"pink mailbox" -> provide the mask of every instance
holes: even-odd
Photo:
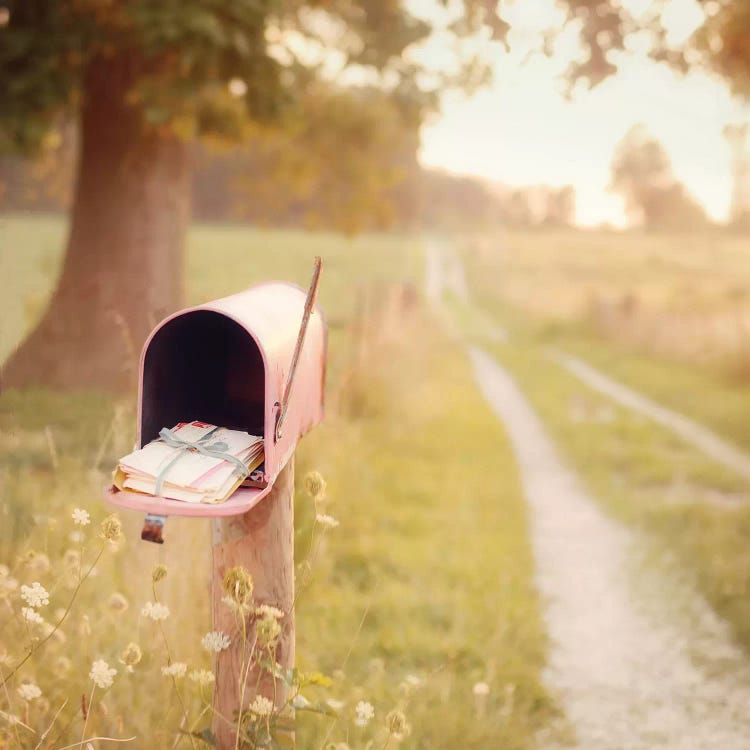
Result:
[[[237,294],[175,313],[160,323],[149,336],[141,354],[138,421],[138,448],[159,437],[160,429],[185,421],[198,420],[264,436],[266,488],[240,488],[224,503],[213,505],[189,503],[109,487],[105,499],[116,505],[158,516],[176,515],[210,517],[242,514],[252,508],[270,491],[278,474],[291,457],[301,436],[322,420],[327,339],[326,324],[320,308],[313,306],[317,275],[306,300],[306,292],[296,285],[279,282],[264,283]]]

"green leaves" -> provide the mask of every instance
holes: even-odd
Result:
[[[410,53],[433,33],[432,20],[413,16],[400,0],[331,0],[325,3],[284,0],[129,0],[105,3],[93,0],[18,0],[11,5],[9,23],[0,29],[0,92],[4,98],[0,119],[0,145],[34,151],[43,140],[47,127],[61,111],[75,106],[86,94],[81,91],[87,67],[99,60],[127,58],[133,83],[120,96],[141,115],[145,129],[171,130],[187,137],[197,134],[240,140],[247,134],[247,121],[276,122],[315,82],[350,69],[354,80],[365,81],[383,91],[414,119],[411,126],[416,128],[424,112],[436,104],[435,88],[448,83],[447,72],[431,70],[429,80],[422,75],[425,67],[411,59]],[[465,0],[456,7],[461,22],[455,25],[454,36],[470,35],[487,26],[495,37],[504,37],[506,26],[486,0]],[[484,73],[478,74],[476,59],[458,63],[471,74],[464,80],[456,69],[449,72],[454,83],[485,81]],[[229,83],[241,80],[243,94],[229,93]]]

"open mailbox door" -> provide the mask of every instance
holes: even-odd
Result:
[[[307,291],[293,284],[272,281],[221,299],[178,312],[162,321],[151,333],[143,348],[140,366],[137,448],[159,437],[160,429],[196,420],[264,436],[266,488],[240,487],[222,504],[189,503],[110,487],[104,493],[108,502],[121,507],[161,516],[218,517],[245,513],[258,503],[271,489],[280,472],[294,452],[299,439],[323,419],[327,334],[326,322],[318,305],[313,307],[306,328],[299,329],[304,318]],[[278,424],[284,404],[283,424]],[[301,346],[296,345],[302,333]]]

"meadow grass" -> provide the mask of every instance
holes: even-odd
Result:
[[[556,713],[539,680],[547,649],[532,574],[523,503],[515,466],[502,430],[484,408],[463,355],[418,302],[387,338],[361,344],[351,326],[360,290],[387,279],[416,284],[421,266],[418,244],[407,236],[367,236],[357,239],[219,226],[194,228],[189,240],[187,295],[191,303],[230,293],[247,283],[271,277],[308,282],[313,254],[322,254],[325,265],[320,299],[331,325],[327,421],[301,442],[297,455],[297,485],[312,468],[322,472],[328,482],[326,510],[342,524],[324,535],[307,561],[315,513],[312,501],[298,490],[296,504],[296,552],[302,589],[297,609],[297,662],[305,670],[321,670],[335,679],[329,690],[311,689],[309,697],[342,700],[341,720],[300,716],[297,746],[314,749],[334,740],[361,747],[382,733],[386,712],[401,705],[413,729],[403,748],[529,748]],[[105,555],[58,636],[30,664],[26,676],[39,684],[45,696],[25,710],[14,690],[0,700],[0,711],[16,713],[37,729],[67,699],[53,735],[56,747],[81,736],[80,695],[89,693],[91,660],[102,657],[120,670],[113,688],[93,702],[87,732],[138,737],[133,746],[146,748],[170,746],[185,705],[196,730],[208,723],[198,718],[211,693],[185,681],[177,690],[159,671],[167,657],[160,627],[138,615],[151,596],[151,567],[160,562],[170,571],[156,591],[172,612],[162,627],[173,659],[204,669],[211,662],[198,643],[208,628],[209,524],[175,517],[167,523],[163,548],[139,541],[141,518],[125,513],[123,539]],[[71,548],[90,559],[100,545],[94,525],[79,530],[69,517],[74,506],[88,509],[96,522],[108,512],[99,496],[115,460],[132,446],[135,424],[134,399],[35,391],[0,395],[0,560],[21,584],[39,579],[51,592],[50,613],[69,597]],[[5,217],[1,226],[14,240],[2,250],[4,305],[24,312],[2,322],[6,352],[22,338],[53,287],[64,229],[62,220]],[[14,617],[6,606],[0,618],[0,668],[5,674],[21,654],[24,646],[9,639]],[[367,730],[352,727],[352,710],[360,698],[375,704],[376,718]],[[117,659],[129,641],[140,644],[144,658],[131,675]],[[14,748],[17,737],[0,717],[0,738]],[[472,694],[476,682],[488,683],[488,696]],[[9,599],[18,610],[17,591]]]
[[[750,387],[746,375],[750,329],[748,323],[750,289],[744,281],[750,272],[750,261],[743,236],[717,232],[690,234],[653,234],[601,232],[542,231],[515,233],[460,245],[475,303],[504,321],[518,336],[577,355],[614,378],[670,408],[683,413],[750,451],[750,422],[746,417]],[[599,316],[608,317],[598,307],[616,306],[629,296],[637,301],[631,315],[621,314],[604,324]],[[638,327],[638,337],[629,335],[630,327]],[[594,297],[602,303],[592,307]]]
[[[473,336],[511,372],[550,433],[562,455],[576,471],[591,494],[610,514],[642,530],[653,542],[654,560],[674,564],[693,581],[715,610],[730,623],[740,643],[750,651],[750,553],[746,542],[750,525],[750,492],[744,479],[710,459],[665,428],[611,401],[575,378],[550,356],[550,346],[576,353],[632,387],[702,421],[722,434],[742,442],[741,415],[730,411],[740,409],[739,390],[721,380],[720,374],[649,356],[636,357],[611,341],[595,342],[572,323],[529,318],[528,314],[502,300],[497,292],[500,281],[469,260],[468,274],[478,305],[509,333],[507,341],[498,343],[479,333]],[[466,327],[477,315],[453,298],[451,302],[457,319]]]

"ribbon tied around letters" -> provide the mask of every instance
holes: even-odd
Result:
[[[188,451],[197,452],[208,457],[217,458],[233,464],[238,475],[244,478],[251,474],[241,460],[227,452],[229,447],[227,443],[222,441],[211,442],[213,433],[218,427],[202,436],[199,440],[194,442],[183,439],[167,428],[162,428],[159,433],[160,440],[170,446],[179,449],[178,453],[161,469],[156,479],[155,490],[156,494],[160,496],[166,475],[175,463]]]

